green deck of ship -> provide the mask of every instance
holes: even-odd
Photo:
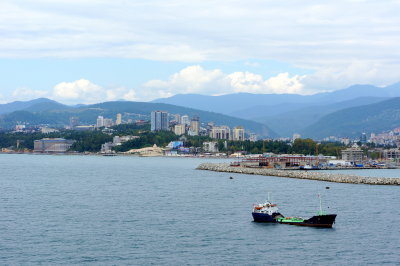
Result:
[[[304,219],[297,217],[287,217],[283,218],[278,218],[277,221],[283,223],[300,223],[304,222]]]

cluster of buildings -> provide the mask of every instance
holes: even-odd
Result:
[[[400,128],[396,128],[391,130],[376,134],[377,133],[371,133],[368,137],[367,133],[363,133],[357,138],[352,139],[345,137],[340,138],[335,136],[330,136],[323,139],[323,141],[328,142],[339,142],[345,145],[349,145],[353,143],[357,143],[366,144],[370,143],[374,144],[378,146],[387,146],[400,147]],[[298,135],[294,133],[293,140],[295,135]]]
[[[390,130],[390,131],[377,134],[372,133],[368,141],[368,142],[373,143],[377,145],[393,146],[400,147],[400,128],[396,128],[392,130]]]
[[[184,135],[195,136],[208,136],[213,139],[241,141],[245,140],[245,129],[241,126],[237,126],[232,129],[230,127],[223,125],[216,125],[212,122],[207,123],[203,128],[198,116],[194,116],[190,118],[188,115],[181,115],[179,114],[171,115],[173,119],[169,120],[169,116],[168,112],[162,111],[152,111],[151,114],[151,131],[167,131],[171,130],[178,136]],[[250,134],[250,140],[255,141],[257,140],[257,136],[254,134]]]
[[[356,144],[352,145],[352,146],[341,151],[341,158],[337,158],[336,156],[325,156],[321,154],[316,156],[306,155],[280,154],[282,155],[270,154],[264,154],[261,156],[251,156],[244,158],[242,162],[236,162],[237,165],[241,165],[247,167],[261,167],[285,169],[298,169],[309,170],[343,168],[395,168],[395,165],[400,162],[400,149],[382,149],[382,157],[376,160],[373,159]]]
[[[116,116],[115,122],[112,118],[107,118],[103,116],[98,116],[95,124],[87,125],[82,125],[79,121],[79,117],[71,117],[70,120],[69,126],[67,127],[68,129],[81,130],[93,130],[101,128],[108,128],[116,125],[125,124],[130,124],[134,123],[139,124],[144,124],[146,120],[134,120],[130,119],[124,120],[122,118],[122,114],[118,113]]]

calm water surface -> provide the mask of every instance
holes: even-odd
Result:
[[[207,161],[203,159],[76,156],[16,155],[0,155],[0,265],[44,265],[67,264],[118,265],[132,264],[141,265],[157,264],[178,265],[184,264],[197,265],[264,265],[268,264],[301,265],[354,265],[377,264],[400,265],[400,188],[393,186],[356,185],[249,175],[242,175],[193,170],[199,163]],[[338,215],[334,229],[319,229],[276,224],[259,224],[252,222],[251,211],[252,204],[264,201],[268,191],[272,193],[273,201],[279,204],[281,213],[288,216],[298,215],[306,217],[314,215],[318,208],[317,192],[322,190],[325,208]]]

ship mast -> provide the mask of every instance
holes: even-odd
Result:
[[[322,215],[322,200],[320,192],[318,195],[320,204],[320,215]]]

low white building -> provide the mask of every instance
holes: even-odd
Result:
[[[209,141],[211,142],[204,142],[203,144],[203,148],[204,152],[209,152],[214,153],[219,152],[218,146],[218,142],[214,141]]]

